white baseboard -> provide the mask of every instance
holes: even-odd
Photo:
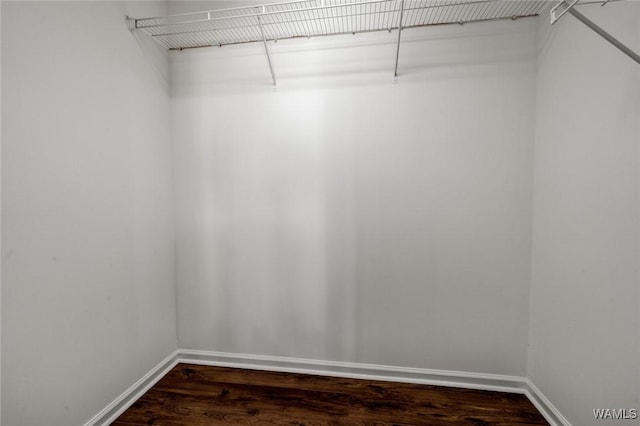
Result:
[[[159,363],[129,388],[86,423],[84,426],[96,426],[109,425],[114,421],[128,408],[178,363],[178,357],[179,351],[177,350]]]
[[[525,394],[525,389],[526,378],[515,376],[425,369],[368,364],[282,357],[189,350],[179,350],[179,362],[204,365],[297,373],[372,380],[379,380],[465,388],[508,392]]]
[[[525,394],[532,403],[552,426],[572,426],[571,424],[541,391],[527,378],[526,381],[526,392]]]
[[[182,363],[283,372],[350,378],[399,382],[517,393],[526,395],[528,398],[552,426],[572,426],[527,377],[441,370],[425,369],[382,365],[269,356],[180,349],[166,358],[89,421],[85,426],[101,426],[110,424],[177,364]]]

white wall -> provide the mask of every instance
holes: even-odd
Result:
[[[7,426],[78,425],[85,422],[176,348],[168,67],[167,55],[127,30],[124,14],[139,15],[166,13],[162,3],[34,2],[2,2],[2,263],[2,420]]]
[[[535,149],[535,189],[533,223],[533,262],[531,308],[531,345],[529,353],[529,377],[574,425],[601,424],[593,418],[593,408],[640,408],[640,279],[640,240],[639,165],[640,123],[640,67],[571,16],[567,16],[550,31],[546,20],[541,21],[540,56],[537,83],[537,115]],[[584,14],[636,50],[640,52],[640,2],[629,2],[579,8]],[[618,424],[638,424],[636,421],[614,421]]]
[[[392,84],[396,33],[270,43],[279,86],[274,90],[261,44],[175,52],[171,54],[173,139],[175,143],[178,257],[178,319],[180,347],[257,354],[264,354],[504,374],[525,375],[528,328],[536,21],[526,20],[406,31],[400,57],[400,83]]]
[[[1,372],[2,338],[2,300],[1,296],[2,292],[2,263],[0,260],[0,426],[2,423],[2,412],[1,395],[2,381]],[[2,87],[1,83],[2,77],[2,57],[1,53],[2,37],[2,6],[0,3],[0,100],[2,97]],[[0,195],[0,239],[1,241],[2,229],[2,223],[1,194]],[[0,102],[0,143],[1,141],[2,115],[2,102]],[[2,179],[1,164],[1,142],[0,144],[0,188],[1,186]],[[1,187],[0,192],[1,193]]]
[[[125,29],[123,17],[164,14],[163,3],[2,3],[2,371],[2,420],[9,425],[66,425],[83,423],[176,347],[174,280],[177,276],[179,347],[529,376],[574,425],[593,424],[592,408],[637,408],[640,395],[640,290],[640,189],[638,145],[640,138],[640,77],[637,66],[569,16],[551,30],[545,20],[495,23],[405,31],[401,54],[399,84],[391,84],[396,33],[270,43],[279,86],[274,90],[260,44],[171,53],[172,110],[170,106],[167,56],[148,40]],[[640,51],[640,3],[580,9]],[[174,268],[171,154],[175,157],[177,272]],[[536,72],[536,29],[540,34]],[[535,131],[535,186],[532,181]]]

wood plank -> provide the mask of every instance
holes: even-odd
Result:
[[[184,364],[179,363],[112,424],[118,426],[144,425],[169,426],[202,426],[226,424],[293,425],[422,425],[441,426],[454,425],[487,426],[549,425],[524,395],[436,386],[353,379]]]

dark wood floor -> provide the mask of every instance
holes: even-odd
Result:
[[[174,368],[112,424],[120,426],[143,425],[194,426],[229,424],[286,425],[468,425],[472,426],[491,425],[549,425],[524,395],[443,387],[350,379],[193,365],[180,363]]]

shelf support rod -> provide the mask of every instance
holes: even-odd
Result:
[[[396,81],[397,80],[398,72],[399,52],[400,48],[401,37],[403,18],[404,6],[405,0],[402,0],[401,2],[400,17],[398,25],[398,36],[396,54],[394,74],[394,81]]]
[[[274,86],[277,86],[277,83],[270,56],[269,50],[268,48],[266,39],[265,34],[262,23],[261,19],[258,15],[257,19],[260,27],[260,30],[264,47],[271,75]]]
[[[569,13],[579,20],[598,34],[606,40],[624,53],[640,65],[640,56],[628,47],[622,43],[614,37],[605,31],[595,23],[573,8],[569,9]]]
[[[607,41],[620,50],[640,65],[640,55],[639,55],[631,49],[622,43],[595,23],[579,12],[573,7],[576,3],[574,0],[571,4],[567,4],[565,0],[558,5],[562,5],[567,8],[560,16],[565,13],[568,12]]]

